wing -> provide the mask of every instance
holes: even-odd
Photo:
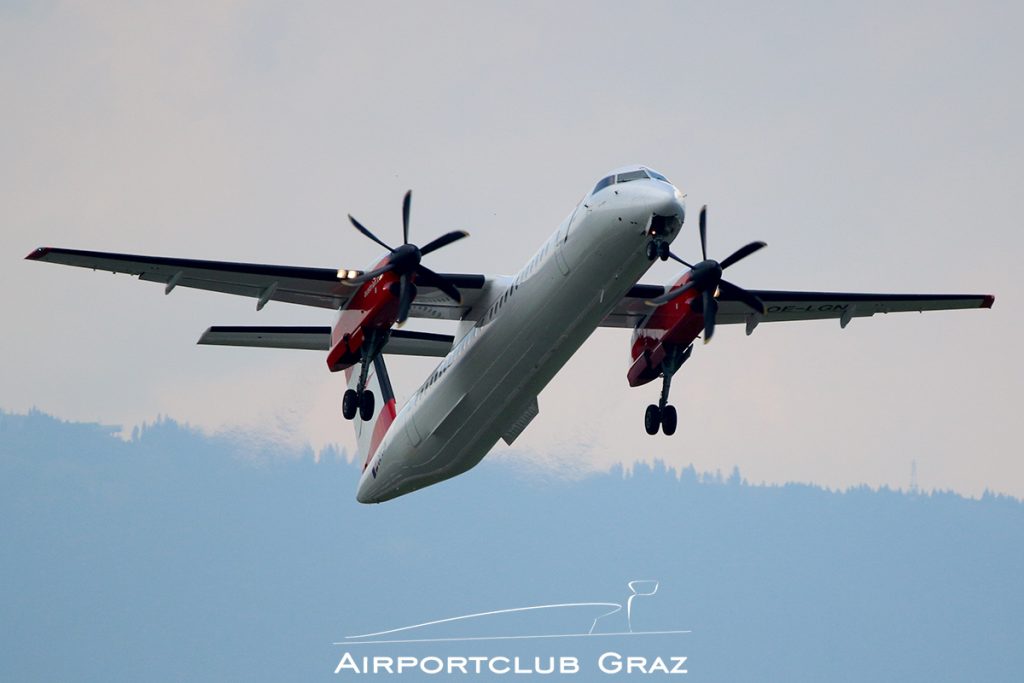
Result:
[[[877,313],[912,312],[977,308],[992,308],[994,296],[971,294],[896,294],[812,292],[761,290],[747,290],[761,299],[767,305],[764,317],[753,312],[738,300],[723,294],[719,299],[718,324],[747,323],[749,332],[761,322],[773,322],[824,319],[838,319],[844,327],[854,317],[869,317]],[[666,292],[665,287],[639,284],[633,287],[601,325],[605,327],[635,327],[653,311],[645,302]]]
[[[28,255],[26,259],[133,275],[140,279],[165,284],[165,294],[180,286],[256,298],[258,311],[270,300],[337,310],[345,306],[359,288],[338,277],[337,269],[285,266],[172,258],[42,247]],[[420,287],[411,314],[418,317],[458,319],[473,306],[487,279],[482,275],[458,274],[442,274],[463,292],[463,304],[457,305],[437,289],[430,287]]]
[[[761,322],[772,322],[825,319],[838,319],[844,328],[854,317],[869,317],[877,313],[918,312],[980,308],[991,308],[994,303],[994,297],[990,295],[960,294],[901,294],[802,292],[763,290],[747,290],[765,302],[766,314],[762,316],[753,312],[737,299],[723,296],[719,298],[720,307],[717,319],[719,324],[748,323],[748,333]]]
[[[665,287],[658,285],[637,284],[631,288],[611,313],[607,315],[600,325],[602,327],[634,328],[651,314],[654,309],[647,305],[646,301],[662,295],[667,291]]]

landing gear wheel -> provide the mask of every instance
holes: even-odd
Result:
[[[646,249],[646,253],[648,260],[653,261],[657,259],[659,252],[658,243],[652,240],[651,242],[648,242]]]
[[[368,391],[363,391],[359,398],[359,411],[360,419],[364,422],[368,422],[373,418],[374,408],[374,396],[372,392],[367,390]]]
[[[661,412],[662,412],[657,405],[652,404],[647,407],[644,420],[646,432],[650,435],[655,435],[658,433],[662,417]]]
[[[670,436],[675,433],[677,426],[677,413],[675,407],[671,405],[666,405],[661,411],[661,418],[662,422],[661,427],[663,432],[666,436]]]
[[[669,243],[664,241],[657,242],[657,254],[661,261],[667,261],[669,257],[670,249]]]
[[[353,389],[348,389],[344,392],[342,404],[342,413],[345,420],[353,420],[359,408],[359,398],[357,392]]]

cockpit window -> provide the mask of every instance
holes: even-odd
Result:
[[[647,170],[639,170],[618,174],[616,178],[616,183],[621,183],[641,179],[648,179]]]
[[[624,172],[614,176],[609,176],[604,178],[599,181],[592,191],[591,195],[597,194],[601,190],[613,184],[627,182],[640,179],[656,179],[671,184],[669,180],[663,175],[649,169],[641,168],[641,169],[632,171]]]
[[[614,183],[614,176],[608,176],[599,181],[593,190],[591,194],[597,194],[601,190],[610,185]]]

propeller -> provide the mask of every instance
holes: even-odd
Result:
[[[377,277],[386,272],[394,272],[399,275],[399,308],[396,322],[399,326],[405,322],[416,294],[416,282],[431,287],[436,288],[460,305],[462,300],[460,292],[450,280],[421,264],[422,257],[461,239],[469,235],[464,231],[451,231],[420,247],[409,242],[409,233],[411,202],[411,190],[404,195],[402,211],[403,223],[403,242],[401,246],[394,248],[385,243],[351,215],[348,216],[353,226],[365,236],[390,252],[387,263],[379,268],[347,278],[347,283],[360,284]]]
[[[704,320],[704,343],[708,343],[713,337],[718,309],[717,297],[721,293],[732,299],[738,300],[756,312],[765,315],[765,305],[760,298],[746,290],[723,279],[723,271],[727,268],[765,247],[767,243],[760,241],[752,242],[737,250],[720,262],[707,258],[707,205],[701,208],[699,219],[699,231],[703,261],[694,265],[687,262],[670,252],[668,257],[691,269],[689,280],[684,284],[656,298],[646,301],[648,305],[656,307],[673,300],[685,292],[695,289],[700,293]]]

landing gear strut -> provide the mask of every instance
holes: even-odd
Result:
[[[365,422],[369,421],[373,418],[375,398],[372,392],[366,389],[370,365],[380,352],[387,340],[387,333],[369,333],[361,349],[361,354],[359,378],[355,389],[347,389],[343,395],[342,408],[343,417],[347,420],[353,420],[358,412],[360,419]]]
[[[660,429],[667,437],[672,435],[676,432],[678,418],[676,408],[668,403],[672,377],[679,368],[689,357],[692,352],[692,344],[684,348],[674,347],[670,350],[662,364],[663,378],[663,385],[658,404],[652,404],[647,407],[644,420],[646,432],[650,435],[656,435]]]

